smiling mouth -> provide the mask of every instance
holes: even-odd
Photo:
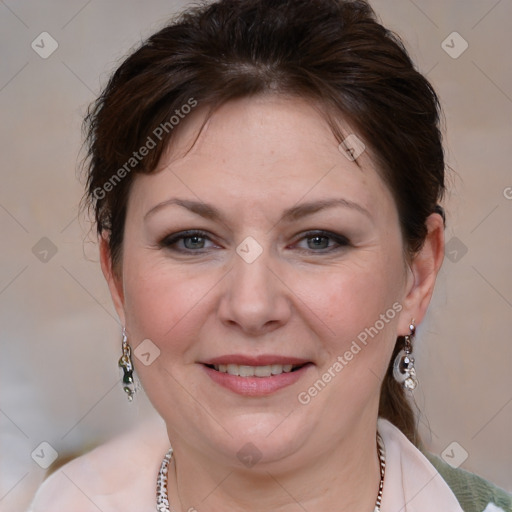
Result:
[[[270,377],[284,373],[291,373],[303,367],[308,363],[294,365],[290,364],[281,365],[283,364],[276,364],[261,366],[255,366],[232,364],[221,364],[217,365],[209,364],[204,365],[221,373],[226,373],[234,376],[245,377]]]

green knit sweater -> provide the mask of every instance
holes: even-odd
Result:
[[[480,477],[474,474],[459,468],[454,468],[438,457],[426,451],[421,451],[436,469],[449,486],[459,502],[464,512],[502,512],[512,512],[512,495],[500,488]]]

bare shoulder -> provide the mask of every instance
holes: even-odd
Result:
[[[155,502],[156,479],[161,461],[169,446],[167,435],[163,421],[152,420],[99,446],[90,452],[71,461],[49,476],[40,487],[28,512],[94,512],[132,511],[141,512],[154,510]]]

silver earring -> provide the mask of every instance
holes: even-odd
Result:
[[[411,357],[412,351],[412,339],[414,338],[416,327],[415,329],[414,320],[412,320],[409,326],[410,334],[404,336],[404,347],[397,355],[394,361],[393,375],[396,381],[403,385],[406,390],[413,391],[417,386],[418,382],[416,377],[416,373],[414,365],[414,358]]]
[[[123,326],[122,337],[123,335],[122,346],[122,355],[118,363],[119,366],[122,370],[123,374],[122,379],[122,383],[123,389],[127,395],[128,400],[131,402],[136,392],[133,374],[133,364],[131,358],[131,349],[127,339],[126,331]]]

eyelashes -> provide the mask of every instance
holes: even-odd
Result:
[[[311,241],[316,242],[304,249],[299,249],[307,252],[320,253],[328,253],[343,249],[350,245],[348,238],[342,235],[328,231],[320,230],[312,230],[301,235],[294,243],[295,246],[297,242],[306,241],[306,245]],[[318,244],[319,241],[328,241],[326,246],[322,246],[322,244]],[[329,241],[335,242],[333,246]],[[316,248],[314,250],[310,247]]]
[[[189,230],[166,236],[159,244],[160,247],[170,249],[179,252],[184,252],[191,251],[191,248],[179,249],[176,247],[178,243],[183,240],[194,240],[194,243],[197,243],[197,240],[212,241],[208,234],[206,232],[198,230]],[[204,247],[199,247],[200,251],[204,252]],[[200,252],[198,251],[192,251],[193,252]]]
[[[206,243],[210,242],[215,245],[211,237],[207,232],[200,230],[188,230],[168,235],[159,242],[158,246],[174,252],[185,254],[205,254],[213,247],[206,247]],[[330,253],[350,246],[350,242],[347,237],[333,232],[322,230],[311,230],[300,235],[291,245],[296,246],[299,242],[306,241],[308,248],[298,248],[297,250],[303,252],[323,254]],[[334,245],[330,244],[334,241]]]

